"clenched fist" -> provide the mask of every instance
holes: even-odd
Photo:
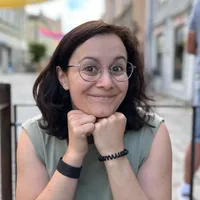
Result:
[[[88,148],[87,136],[89,136],[94,131],[96,119],[97,118],[92,115],[90,115],[86,114],[79,110],[73,110],[68,113],[68,135],[69,140],[68,147],[67,151],[77,156],[83,156],[83,157],[87,154]]]
[[[121,113],[117,112],[106,118],[105,118],[98,120],[95,124],[95,128],[93,132],[94,142],[96,147],[101,155],[103,156],[119,152],[123,150],[124,148],[123,144],[123,140],[126,124],[126,117]]]

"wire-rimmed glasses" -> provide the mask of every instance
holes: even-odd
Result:
[[[80,76],[86,81],[91,82],[93,82],[99,79],[104,69],[101,64],[100,64],[96,62],[84,62],[84,61],[77,65],[70,65],[67,67],[77,67],[79,71]],[[113,64],[108,70],[110,75],[116,80],[120,82],[124,82],[128,80],[131,76],[133,72],[136,67],[132,63],[123,61],[123,63],[121,60],[121,62]]]

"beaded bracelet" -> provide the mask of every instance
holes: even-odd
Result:
[[[101,154],[98,158],[98,160],[101,161],[111,160],[122,157],[128,154],[130,152],[126,149],[123,150],[123,151],[113,154],[105,156],[101,156]]]

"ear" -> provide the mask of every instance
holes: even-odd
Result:
[[[68,81],[66,73],[64,72],[63,71],[60,67],[61,66],[57,66],[56,69],[58,79],[64,90],[68,90],[69,89],[68,85]]]

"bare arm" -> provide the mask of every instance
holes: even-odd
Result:
[[[109,161],[106,161],[105,164],[107,170],[112,192],[114,200],[130,200],[134,199],[141,200],[171,200],[171,187],[172,165],[172,156],[170,140],[166,127],[163,123],[159,129],[155,137],[150,151],[150,155],[142,166],[139,171],[138,177],[137,179],[135,175],[127,158],[128,157],[122,157],[122,158]]]
[[[77,185],[77,179],[72,179],[64,176],[57,171],[56,171],[50,180],[48,175],[47,170],[43,164],[36,155],[35,150],[25,130],[23,130],[18,144],[17,157],[17,184],[16,199],[19,200],[56,200],[54,199],[61,200],[72,200],[74,196]],[[76,167],[80,167],[82,163],[82,158],[75,157],[70,155],[66,153],[63,158],[64,161],[69,164]]]
[[[196,37],[196,33],[191,31],[190,30],[187,36],[186,43],[186,50],[188,53],[196,55],[197,48]]]

